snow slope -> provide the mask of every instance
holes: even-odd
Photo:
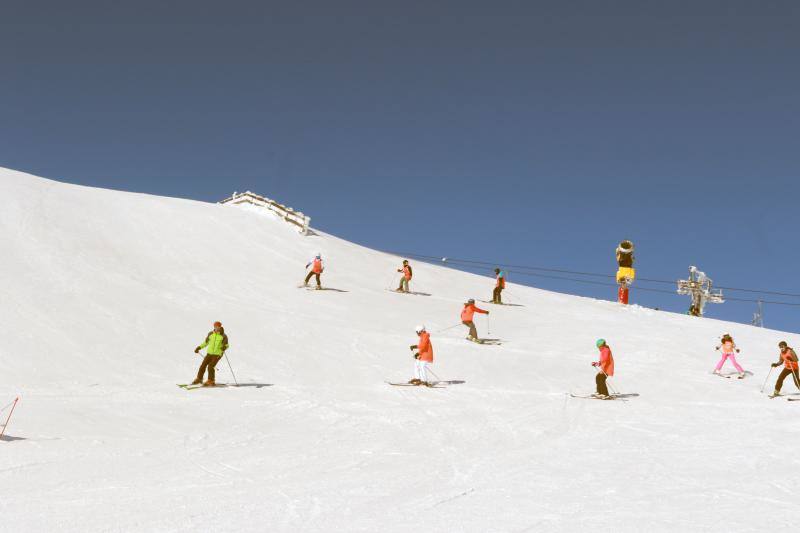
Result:
[[[204,203],[74,186],[0,169],[0,274],[0,315],[5,333],[0,344],[0,408],[20,393],[21,399],[0,449],[0,530],[5,531],[570,531],[758,531],[795,526],[799,402],[767,399],[759,390],[782,339],[798,345],[795,335],[548,292],[511,284],[505,298],[525,307],[491,307],[491,335],[507,341],[501,346],[480,346],[465,342],[463,326],[436,333],[457,323],[465,297],[490,298],[493,280],[417,262],[412,289],[433,294],[427,297],[392,294],[401,260],[321,233],[305,238],[271,215]],[[174,385],[192,380],[200,359],[193,352],[215,320],[222,320],[231,339],[230,359],[242,387],[184,391]],[[383,382],[411,378],[414,324],[427,323],[436,351],[435,373],[443,379],[465,381],[442,389],[397,388]],[[593,391],[596,337],[608,338],[616,357],[616,388],[637,395],[625,402],[570,399],[565,393]],[[731,332],[742,349],[740,362],[755,374],[742,381],[711,376],[718,336]],[[307,260],[319,250],[328,261],[323,284],[347,292],[298,290]],[[220,362],[217,381],[232,382],[226,363]],[[489,324],[482,315],[476,321],[483,336]]]

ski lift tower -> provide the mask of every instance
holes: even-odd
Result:
[[[752,325],[763,328],[764,327],[763,318],[763,303],[760,299],[757,303],[757,310],[753,316]]]
[[[689,278],[686,280],[677,280],[678,288],[677,293],[683,295],[689,295],[691,298],[691,304],[689,310],[689,314],[693,316],[703,316],[704,307],[706,303],[724,303],[723,295],[721,290],[714,290],[712,287],[713,281],[706,276],[704,272],[700,271],[694,266],[690,266],[689,271]]]

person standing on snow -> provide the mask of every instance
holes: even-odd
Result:
[[[464,305],[461,314],[461,319],[462,323],[469,328],[469,334],[467,339],[476,342],[480,342],[475,325],[473,321],[474,313],[476,312],[489,315],[489,311],[484,310],[477,307],[474,299],[469,299]]]
[[[732,338],[729,334],[725,334],[721,339],[721,345],[716,347],[717,351],[722,347],[722,356],[715,368],[713,372],[714,374],[721,375],[720,371],[726,360],[730,360],[733,365],[739,373],[738,379],[742,379],[745,377],[745,373],[743,369],[736,360],[735,354],[734,352],[738,353],[740,351],[736,346]]]
[[[316,279],[317,289],[321,289],[321,283],[320,276],[324,269],[324,264],[320,253],[317,253],[313,259],[307,263],[305,268],[308,269],[311,265],[311,269],[306,277],[304,281],[304,287],[307,287],[312,276],[315,276]]]
[[[412,278],[413,272],[408,260],[404,260],[402,264],[402,268],[396,271],[404,273],[400,280],[400,284],[397,290],[395,291],[400,292],[409,293],[409,283]]]
[[[427,379],[427,368],[433,361],[433,348],[430,339],[430,335],[426,330],[425,325],[418,325],[415,330],[419,337],[418,344],[410,346],[411,351],[418,350],[414,355],[415,361],[414,374],[414,378],[408,382],[409,384],[431,386]]]
[[[592,362],[592,366],[598,367],[600,370],[596,376],[596,384],[597,396],[604,399],[612,398],[609,394],[606,382],[608,378],[614,376],[614,362],[611,350],[604,339],[597,339],[596,345],[600,352],[600,356],[599,361]]]
[[[780,341],[779,346],[781,351],[779,361],[770,365],[774,368],[783,364],[784,368],[776,382],[774,391],[772,396],[779,396],[785,378],[791,374],[796,387],[800,390],[800,376],[798,376],[798,358],[795,352],[785,341]]]
[[[202,386],[215,386],[215,366],[223,356],[229,346],[228,339],[220,322],[214,322],[212,331],[208,333],[203,343],[195,349],[195,353],[199,353],[200,350],[207,347],[206,355],[203,360],[200,367],[196,378],[192,383],[193,386],[202,382],[207,367],[208,371],[208,379]]]
[[[505,286],[505,273],[501,270],[499,268],[495,268],[496,280],[496,285],[493,291],[492,303],[497,304],[502,304],[501,297],[501,293]]]

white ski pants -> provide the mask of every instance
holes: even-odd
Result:
[[[417,359],[415,362],[414,375],[416,379],[423,381],[427,381],[427,372],[428,362]]]

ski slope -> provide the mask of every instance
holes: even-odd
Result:
[[[0,169],[0,274],[0,316],[5,334],[0,345],[0,406],[21,396],[0,451],[0,531],[434,531],[439,532],[536,531],[790,531],[796,527],[800,403],[768,398],[759,392],[781,340],[800,346],[797,335],[549,292],[510,283],[504,298],[521,306],[480,305],[492,314],[475,318],[481,335],[504,339],[501,347],[468,343],[458,320],[465,298],[490,299],[493,279],[415,262],[412,289],[432,296],[401,295],[386,290],[396,286],[401,259],[321,233],[305,237],[271,215],[227,206],[75,186]],[[185,391],[174,385],[192,380],[201,358],[192,352],[217,319],[223,323],[232,344],[228,354],[241,387]],[[410,379],[416,323],[426,323],[435,348],[434,372],[443,380],[464,381],[441,389],[391,387],[384,382]],[[597,337],[606,338],[615,353],[617,390],[639,396],[613,401],[574,399],[566,394],[593,392]],[[721,333],[731,333],[742,350],[738,361],[754,375],[742,381],[709,375],[719,356],[714,349]],[[347,292],[298,290],[306,262],[318,251],[327,262],[323,285]],[[219,363],[217,382],[233,382],[225,361]],[[783,392],[798,392],[788,380]]]

